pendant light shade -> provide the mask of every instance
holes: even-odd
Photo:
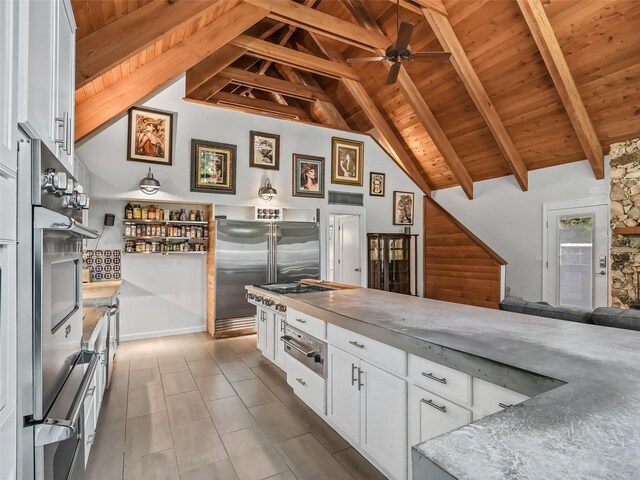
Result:
[[[269,179],[267,177],[265,184],[265,186],[259,188],[258,195],[261,199],[267,201],[271,201],[273,197],[277,195],[277,191],[272,186]]]
[[[150,167],[147,176],[142,179],[139,184],[139,188],[143,193],[148,195],[152,195],[156,193],[160,190],[161,186],[159,181],[155,179],[152,173]]]

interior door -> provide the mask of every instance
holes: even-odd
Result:
[[[547,226],[546,301],[552,305],[590,309],[608,305],[608,261],[609,257],[608,246],[608,205],[597,205],[593,206],[550,210],[547,214]]]
[[[347,215],[338,217],[337,258],[336,281],[342,283],[361,286],[361,253],[360,230],[360,217],[356,215]]]
[[[360,388],[358,384],[358,369],[361,361],[356,357],[333,346],[329,346],[329,364],[328,381],[329,385],[328,398],[328,416],[348,438],[358,443],[360,436]]]

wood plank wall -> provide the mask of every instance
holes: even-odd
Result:
[[[430,197],[424,196],[424,296],[428,298],[491,308],[497,308],[500,301],[501,266],[506,264],[505,261]]]

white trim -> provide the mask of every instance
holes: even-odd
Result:
[[[329,270],[329,257],[328,253],[329,243],[329,235],[330,215],[354,215],[359,217],[359,223],[361,251],[361,276],[360,285],[366,287],[367,271],[368,266],[367,261],[367,247],[368,249],[366,234],[366,208],[358,206],[335,205],[331,204],[326,207],[324,214],[324,222],[320,224],[326,226],[325,231],[323,236],[326,248],[326,253],[324,263],[325,270],[327,277]]]
[[[598,197],[549,202],[543,203],[542,207],[543,211],[542,240],[542,301],[547,302],[547,274],[546,267],[548,260],[548,217],[550,212],[557,210],[588,207],[607,206],[607,222],[610,223],[610,198],[607,196],[598,196]],[[610,252],[611,238],[610,230],[608,236],[608,252]],[[608,258],[608,264],[610,264],[610,258]]]
[[[152,338],[169,336],[180,335],[203,332],[208,331],[205,325],[202,326],[194,327],[189,327],[177,329],[155,331],[124,335],[121,335],[120,338],[122,342],[144,339]]]

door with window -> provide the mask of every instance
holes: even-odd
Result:
[[[608,205],[603,205],[547,210],[546,301],[552,305],[588,309],[608,305],[608,261],[609,257],[608,246]]]

